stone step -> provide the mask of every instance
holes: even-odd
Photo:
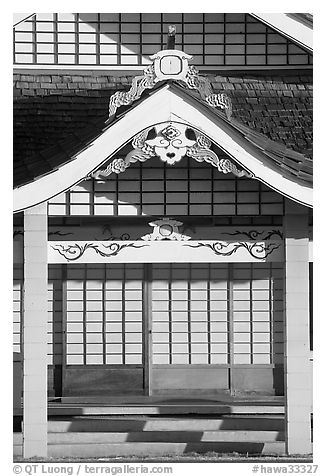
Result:
[[[219,454],[228,454],[232,453],[258,455],[285,455],[285,442],[278,442],[192,442],[188,443],[154,442],[140,442],[114,443],[81,444],[50,444],[48,447],[48,457],[52,458],[65,457],[89,458],[104,457],[129,457],[133,456],[148,457],[174,456],[195,453],[202,453],[215,452]],[[22,456],[22,445],[14,445],[14,456],[18,457]]]
[[[228,430],[266,431],[284,431],[284,418],[275,416],[258,418],[251,416],[247,417],[204,418],[170,418],[166,417],[156,418],[141,417],[137,418],[87,418],[83,417],[68,419],[53,419],[48,421],[48,431],[53,433],[64,432],[138,432],[161,431],[193,431],[195,427],[197,433],[198,432]]]
[[[66,396],[58,398],[48,398],[49,404],[55,403],[79,405],[86,405],[90,404],[98,406],[105,405],[111,405],[115,406],[126,405],[164,405],[177,404],[181,405],[198,404],[208,404],[215,405],[219,404],[230,405],[262,405],[284,405],[284,396],[276,396],[256,395],[253,397],[232,397],[224,394],[220,396],[216,395],[196,395],[191,394],[190,396],[184,395],[181,398],[179,394],[168,394],[170,395],[138,396],[133,395],[109,396],[79,396],[81,397],[74,396],[68,397]]]
[[[231,453],[235,452],[239,453],[258,454],[285,454],[285,442],[270,442],[266,443],[254,442],[193,442],[189,443],[185,442],[178,443],[168,442],[128,442],[124,443],[97,444],[93,445],[85,444],[79,444],[49,445],[48,452],[50,457],[70,456],[71,457],[95,457],[118,456],[152,456],[179,455],[189,453],[205,453],[209,452],[226,453]]]
[[[183,443],[198,442],[263,442],[284,441],[284,432],[276,431],[233,431],[224,430],[220,431],[155,431],[133,432],[71,432],[65,433],[61,432],[48,434],[48,444],[74,444],[79,443],[88,444],[131,442],[179,442]],[[22,444],[22,433],[14,435],[14,444]]]
[[[179,405],[173,405],[169,404],[165,405],[103,405],[99,406],[93,405],[59,404],[50,404],[48,411],[49,416],[61,416],[65,415],[69,416],[78,415],[168,415],[175,414],[179,415],[184,414],[212,414],[216,415],[235,414],[284,414],[284,406],[279,404],[273,405],[258,404],[249,406],[244,404],[231,405],[220,405],[216,404],[212,405],[203,404],[199,405],[189,405],[185,404]]]

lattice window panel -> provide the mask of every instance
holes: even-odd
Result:
[[[279,263],[263,264],[246,264],[235,263],[231,270],[232,318],[233,364],[258,364],[283,363],[283,265]]]
[[[222,364],[229,366],[243,364],[283,364],[283,270],[280,264],[259,264],[167,264],[153,265],[153,295],[152,310],[153,328],[152,332],[153,344],[153,364]]]
[[[48,365],[62,364],[62,280],[63,274],[61,265],[49,265],[48,272],[48,306],[47,329],[47,345]],[[22,338],[23,306],[23,265],[14,265],[13,274],[14,281],[13,302],[13,336],[14,352],[22,352],[22,346],[21,348]]]
[[[152,314],[153,324],[152,336],[153,340],[153,364],[229,364],[229,354],[228,291],[228,265],[184,264],[161,264],[153,266],[153,280],[152,284],[153,292]]]
[[[62,364],[62,354],[63,350],[62,333],[63,307],[62,301],[63,297],[64,266],[52,264],[48,266],[48,308],[47,331],[47,345],[48,365],[58,365]]]
[[[284,198],[256,180],[241,178],[237,178],[231,174],[222,174],[208,164],[195,162],[191,159],[184,159],[175,166],[167,166],[158,159],[154,158],[146,163],[133,165],[122,174],[110,176],[107,180],[87,180],[76,186],[70,191],[59,195],[49,202],[49,215],[56,216],[91,216],[95,215],[118,216],[188,216],[240,216],[283,215],[284,207]]]
[[[106,364],[116,365],[142,364],[143,355],[142,351],[143,343],[142,333],[143,329],[142,307],[143,297],[143,266],[135,264],[113,265],[101,265],[67,266],[67,314],[66,331],[67,335],[66,352],[66,365]]]
[[[312,63],[312,56],[249,15],[244,13],[107,13],[55,13],[51,14],[38,14],[17,25],[14,30],[14,64],[66,65],[133,66],[147,65],[150,61],[149,56],[164,48],[169,23],[177,26],[176,47],[194,56],[193,64],[200,66],[293,66],[308,65]]]
[[[22,346],[21,348],[22,341],[21,337],[23,317],[23,265],[14,265],[13,272],[13,351],[18,353],[22,352]]]
[[[154,264],[152,271],[152,318],[153,364],[209,364],[231,365],[282,364],[284,356],[283,329],[283,265],[279,263],[236,263],[231,265],[225,264]],[[110,265],[72,265],[65,267],[58,265],[49,265],[48,306],[48,365],[62,364],[62,321],[63,301],[66,309],[66,364],[71,365],[99,364],[118,365],[141,364],[143,357],[143,325],[144,269],[142,264]],[[14,352],[21,352],[22,292],[22,267],[14,266]],[[66,278],[65,298],[62,292]]]

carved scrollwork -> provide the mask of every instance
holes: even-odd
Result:
[[[271,237],[276,236],[282,239],[284,238],[283,234],[280,230],[262,231],[252,230],[246,231],[242,231],[236,230],[235,232],[229,233],[222,233],[229,236],[236,236],[241,235],[246,236],[251,240],[257,240],[257,239],[266,241],[271,239]]]
[[[13,239],[15,239],[15,238],[20,236],[24,236],[24,234],[23,230],[14,230],[13,233]]]
[[[198,90],[203,100],[208,104],[213,107],[218,107],[221,109],[225,110],[226,116],[230,121],[232,114],[232,103],[230,98],[224,92],[216,94],[213,91],[210,83],[208,79],[200,75],[199,71],[194,66],[190,65],[187,72],[186,76],[185,81],[189,89],[194,89]]]
[[[48,235],[51,236],[66,236],[74,234],[71,232],[64,232],[60,230],[59,231],[49,232]]]
[[[125,171],[132,163],[138,162],[144,162],[153,157],[157,156],[164,162],[173,165],[181,160],[185,156],[191,157],[198,162],[206,162],[217,168],[223,174],[232,173],[238,177],[252,177],[252,174],[244,170],[238,169],[228,158],[219,158],[215,152],[211,149],[212,143],[205,135],[191,128],[184,124],[169,122],[150,127],[135,136],[132,141],[133,150],[130,151],[125,158],[117,158],[110,162],[106,168],[97,170],[90,175],[96,179],[106,177],[113,173],[119,174]],[[155,138],[148,139],[149,131],[154,131]],[[191,140],[189,137],[189,130],[191,133]]]
[[[252,174],[244,170],[240,170],[228,159],[223,158],[221,159],[210,149],[211,145],[211,141],[205,136],[195,131],[196,136],[197,140],[195,145],[187,150],[187,156],[192,158],[199,162],[203,162],[204,161],[214,166],[221,172],[225,174],[229,173],[233,173],[235,176],[240,177],[246,176],[247,177],[252,177]]]
[[[115,236],[112,232],[111,228],[109,225],[105,225],[102,229],[102,233],[103,237],[97,239],[100,241],[100,240],[111,241],[123,241],[130,240],[130,234],[125,232],[118,236]]]
[[[50,231],[48,234],[48,236],[66,236],[71,235],[74,233],[68,232],[63,232],[62,230],[59,230],[55,231]],[[17,236],[22,236],[24,235],[24,231],[22,230],[14,230],[13,235],[14,240]]]
[[[154,70],[154,66],[155,65],[151,64],[144,70],[144,74],[141,76],[137,76],[133,78],[131,87],[128,92],[122,91],[118,91],[111,96],[109,104],[109,116],[114,115],[116,111],[120,106],[125,105],[129,105],[136,100],[140,98],[142,94],[145,89],[152,89],[155,84],[156,76]]]
[[[79,244],[77,243],[64,245],[60,244],[50,246],[68,261],[75,261],[82,257],[84,253],[88,250],[93,250],[97,254],[101,256],[106,258],[115,256],[120,253],[123,249],[128,248],[140,248],[148,245],[145,244],[137,244],[133,242],[123,243],[125,244],[116,243],[112,243],[105,245],[102,243],[98,244],[92,243]]]
[[[138,162],[144,162],[151,158],[155,156],[154,148],[147,144],[146,140],[148,133],[152,128],[148,128],[139,133],[133,138],[132,142],[133,150],[127,154],[126,158],[117,158],[113,160],[108,164],[106,168],[97,170],[97,171],[91,173],[90,176],[96,179],[103,178],[107,177],[113,173],[119,174],[125,171],[132,163]]]
[[[243,248],[254,258],[259,260],[263,260],[281,246],[279,243],[269,243],[267,244],[263,242],[255,243],[240,242],[234,243],[230,243],[218,241],[214,243],[206,243],[186,244],[183,246],[188,246],[194,248],[198,248],[205,247],[209,249],[217,255],[222,256],[230,256],[236,253],[239,249]]]

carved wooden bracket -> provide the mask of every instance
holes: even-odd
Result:
[[[193,66],[188,64],[188,60],[193,57],[181,51],[173,49],[159,51],[149,58],[155,61],[146,68],[142,76],[136,76],[132,81],[131,88],[126,92],[119,91],[111,96],[109,106],[109,116],[114,115],[120,106],[132,104],[136,100],[140,98],[144,90],[153,88],[157,82],[172,79],[176,81],[190,89],[194,89],[198,91],[202,99],[209,105],[215,108],[217,107],[225,111],[227,118],[230,119],[232,114],[232,104],[230,98],[223,92],[217,94],[213,92],[211,85],[208,79],[200,75],[198,70]]]
[[[104,169],[100,169],[92,173],[90,177],[99,178],[103,178],[108,176],[113,173],[119,174],[123,172],[133,163],[138,161],[143,162],[155,156],[159,157],[162,161],[172,165],[180,161],[183,157],[187,156],[192,158],[199,162],[205,161],[215,167],[224,174],[231,173],[239,177],[252,177],[252,174],[244,170],[240,170],[228,159],[222,158],[221,160],[211,148],[211,142],[206,136],[183,124],[172,122],[159,124],[146,129],[134,137],[132,141],[133,150],[124,158],[113,159]],[[155,137],[149,140],[148,137],[150,131]]]

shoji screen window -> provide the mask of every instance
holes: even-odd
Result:
[[[47,331],[48,339],[48,365],[57,365],[62,363],[62,312],[63,308],[62,303],[62,287],[63,267],[60,265],[49,265],[48,270],[48,321],[47,325],[48,327]]]
[[[171,23],[176,25],[176,48],[193,56],[192,64],[213,68],[217,66],[284,66],[312,64],[312,56],[272,29],[246,13],[69,13],[36,13],[14,27],[14,63],[21,64],[97,65],[115,66],[120,65],[127,67],[146,65],[151,62],[150,56],[163,49],[166,43],[168,27]]]
[[[19,353],[22,351],[21,346],[21,331],[22,327],[23,307],[23,266],[16,264],[13,269],[13,351]]]
[[[228,336],[227,267],[222,265],[192,264],[162,264],[153,266],[152,277],[153,359],[153,364],[199,364],[228,363]]]
[[[245,264],[236,263],[233,267],[232,291],[233,299],[233,348],[234,352],[233,359],[233,364],[265,364],[282,363],[283,355],[283,287],[282,276],[283,270],[281,264]]]
[[[118,264],[116,265],[99,265],[69,266],[67,272],[67,364],[78,364],[82,365],[95,364],[121,365],[128,364],[142,364],[142,309],[143,269],[142,265],[128,265]]]
[[[131,264],[125,265],[113,265],[107,266],[105,286],[105,327],[106,349],[106,364],[142,364],[143,358],[142,346],[143,336],[143,265]]]

